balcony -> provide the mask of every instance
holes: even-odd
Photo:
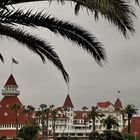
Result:
[[[2,90],[2,95],[7,96],[12,96],[16,95],[16,96],[20,94],[20,92],[16,90],[17,91],[12,91]]]

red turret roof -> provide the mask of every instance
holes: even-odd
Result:
[[[114,105],[115,107],[115,109],[116,111],[120,109],[121,107],[122,109],[122,104],[119,98],[118,97]]]
[[[107,108],[111,105],[113,104],[108,101],[105,102],[97,102],[97,106],[101,108]]]
[[[69,94],[68,94],[64,103],[63,107],[70,107],[74,108],[74,107],[70,98]]]
[[[5,86],[12,85],[17,86],[17,84],[12,74],[11,74],[6,83]]]

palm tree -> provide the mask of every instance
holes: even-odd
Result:
[[[53,136],[53,140],[57,139],[56,138],[55,130],[57,117],[58,112],[55,108],[54,109],[55,105],[50,105],[50,111],[52,118],[52,122]]]
[[[53,128],[53,140],[57,139],[56,138],[55,128],[56,126],[57,113],[56,109],[53,109],[51,113],[52,115],[53,126],[52,124]]]
[[[106,129],[111,130],[113,126],[115,128],[118,127],[119,127],[118,120],[117,118],[111,115],[109,115],[105,118],[101,120],[103,121],[101,121],[106,128]]]
[[[103,48],[101,43],[97,41],[97,39],[87,31],[80,27],[74,24],[70,23],[66,21],[63,21],[41,12],[33,12],[33,10],[24,11],[23,9],[16,10],[14,4],[24,3],[27,2],[44,1],[46,0],[0,0],[0,34],[16,40],[22,44],[27,46],[28,50],[29,49],[41,57],[42,61],[45,62],[46,58],[52,62],[61,72],[67,84],[69,81],[69,77],[60,59],[56,53],[53,49],[51,45],[40,38],[32,34],[27,32],[23,29],[16,25],[21,25],[31,27],[36,27],[34,28],[40,27],[47,28],[54,33],[62,36],[63,37],[68,39],[77,44],[94,57],[98,64],[102,65],[106,58],[105,52]],[[77,14],[80,8],[84,7],[94,13],[95,20],[98,20],[99,14],[104,18],[114,25],[122,32],[125,37],[127,36],[129,32],[133,34],[135,31],[133,23],[133,20],[136,15],[129,1],[121,0],[116,1],[112,0],[92,1],[94,0],[68,0],[75,4],[75,13]],[[2,54],[0,52],[0,60],[4,61]],[[55,0],[59,2],[63,3],[67,0]],[[48,0],[46,1],[51,2],[53,0]],[[138,0],[135,0],[137,4],[138,4]]]
[[[86,137],[86,132],[87,128],[86,130],[87,125],[86,127],[87,116],[88,118],[87,113],[87,109],[89,109],[85,106],[83,106],[82,109],[83,110],[85,115],[84,114],[84,119],[85,131],[85,135]]]
[[[128,133],[131,133],[131,128],[130,121],[132,117],[138,113],[138,110],[135,105],[131,104],[129,104],[125,107],[125,111],[127,115],[128,119]]]
[[[45,134],[47,140],[48,138],[48,127],[49,115],[50,111],[51,112],[53,105],[51,105],[45,109],[44,112],[46,115],[46,136]]]
[[[96,128],[95,125],[95,120],[98,119],[102,118],[104,115],[105,114],[100,113],[98,109],[98,107],[92,106],[91,109],[91,111],[89,111],[88,116],[88,118],[92,120],[93,132],[94,133]]]
[[[11,106],[11,108],[14,112],[15,113],[15,117],[16,129],[16,139],[18,136],[18,122],[19,124],[18,119],[18,110],[20,110],[21,106],[19,104],[15,104]]]
[[[32,120],[32,116],[35,109],[32,105],[28,105],[24,110],[23,113],[27,114],[28,116],[28,123],[30,124],[32,122],[31,118]]]
[[[46,136],[48,132],[48,128],[47,126],[47,130],[46,132],[46,128],[45,124],[47,116],[48,110],[47,105],[45,104],[40,104],[40,106],[39,106],[41,110],[40,109],[40,113],[42,128],[42,138],[43,140],[47,139],[47,136]],[[48,125],[48,124],[47,123],[47,125]]]
[[[126,114],[127,116],[125,108],[121,108],[119,111],[119,112],[122,116],[123,127],[122,130],[124,130],[125,126],[126,118]]]

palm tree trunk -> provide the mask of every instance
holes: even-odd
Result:
[[[42,140],[44,140],[44,120],[42,118],[41,122],[42,120]]]
[[[18,117],[17,110],[15,110],[16,118],[16,139],[18,136]]]
[[[55,118],[53,121],[53,140],[55,140]]]
[[[45,140],[48,140],[48,116],[47,114],[46,122],[45,135]]]
[[[128,133],[131,133],[130,120],[130,118],[128,118]]]
[[[93,134],[95,131],[95,118],[92,119],[93,123]]]

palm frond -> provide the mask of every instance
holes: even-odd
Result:
[[[29,49],[40,56],[43,62],[45,62],[45,58],[46,58],[52,62],[58,69],[59,70],[60,70],[64,78],[64,79],[68,85],[69,79],[69,77],[65,69],[64,68],[63,63],[62,65],[61,61],[58,56],[55,52],[53,48],[52,49],[51,45],[42,40],[36,36],[34,36],[28,33],[24,32],[22,32],[24,31],[17,28],[14,28],[10,26],[4,25],[0,25],[0,34],[14,39],[18,41],[18,42],[27,46],[28,48]]]
[[[4,64],[4,59],[1,53],[0,54],[0,59]]]
[[[106,59],[105,51],[102,47],[102,43],[98,42],[96,38],[92,36],[89,32],[80,27],[76,25],[65,21],[59,20],[55,18],[50,17],[50,15],[42,14],[42,12],[32,13],[32,10],[30,10],[25,13],[24,14],[22,10],[18,10],[12,13],[6,12],[8,13],[1,14],[0,21],[0,22],[7,23],[15,23],[24,25],[29,26],[34,26],[32,27],[39,26],[47,28],[56,34],[59,34],[65,38],[66,38],[74,42],[80,46],[89,53],[93,56],[98,64],[102,65],[103,63]]]
[[[135,32],[133,22],[133,18],[135,17],[135,13],[132,6],[131,5],[131,1],[133,0],[116,0],[118,1],[112,0],[55,0],[62,3],[63,3],[66,1],[74,2],[76,4],[75,7],[75,12],[77,15],[80,8],[81,7],[83,7],[95,14],[94,18],[95,17],[97,20],[97,16],[100,14],[103,18],[107,19],[110,23],[115,25],[123,34],[126,38],[127,37],[129,32],[132,34]],[[53,1],[51,0],[16,0],[12,0],[12,2],[13,4],[18,3],[27,2],[44,1]],[[136,4],[139,4],[139,0],[134,0]]]
[[[135,2],[138,6],[139,4],[139,0],[135,0]]]
[[[112,0],[86,0],[88,1],[82,0],[76,0],[74,1],[79,2],[81,7],[85,7],[92,12],[94,12],[95,18],[95,20],[99,18],[99,14],[100,15],[112,24],[113,24],[123,33],[126,38],[129,33],[133,34],[135,32],[133,22],[135,15],[136,17],[133,6],[130,5],[132,4],[128,1],[122,0],[116,0],[118,1]]]

